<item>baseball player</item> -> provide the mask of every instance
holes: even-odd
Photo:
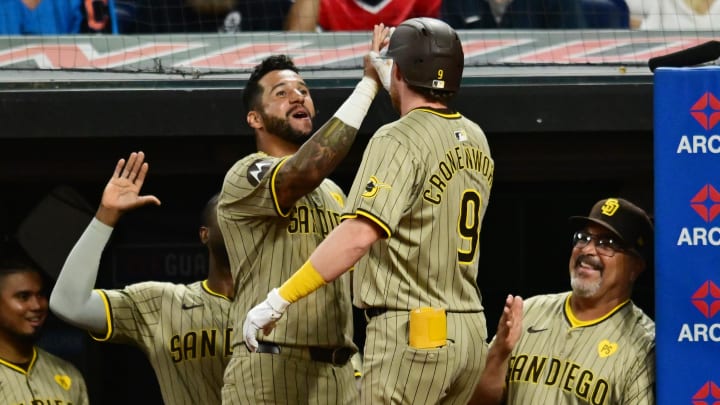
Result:
[[[406,20],[392,34],[386,56],[392,60],[389,83],[390,97],[402,118],[380,128],[370,140],[351,190],[342,223],[323,241],[296,273],[279,288],[272,289],[265,300],[247,314],[243,329],[247,346],[256,349],[259,329],[288,328],[288,320],[276,321],[285,312],[306,304],[300,299],[322,293],[328,284],[354,265],[354,303],[365,310],[368,321],[364,353],[361,401],[367,404],[394,403],[466,403],[471,395],[487,351],[485,318],[476,279],[478,272],[479,235],[492,184],[494,164],[485,135],[478,125],[448,107],[447,103],[459,89],[464,63],[462,45],[457,33],[444,22],[429,17]]]
[[[653,321],[631,302],[632,285],[652,258],[653,225],[645,212],[629,201],[619,198],[606,198],[596,203],[587,217],[571,217],[571,224],[575,230],[569,268],[572,292],[536,296],[524,301],[519,297],[508,296],[496,335],[491,345],[486,366],[473,399],[472,404],[597,404],[654,405],[654,345],[655,330]]]
[[[288,276],[338,223],[345,199],[343,191],[327,177],[346,154],[379,87],[377,75],[367,57],[363,77],[352,93],[330,120],[311,136],[315,109],[310,92],[294,64],[286,55],[273,55],[258,64],[246,84],[243,95],[248,125],[254,129],[258,151],[238,161],[226,174],[218,208],[218,220],[225,239],[237,291],[230,318],[241,323],[247,311],[262,300],[269,289]],[[288,312],[287,321],[248,351],[240,335],[233,342],[233,356],[226,370],[222,397],[224,404],[355,404],[358,395],[350,357],[358,351],[353,339],[350,276],[340,278]],[[384,26],[376,26],[371,49],[379,50],[390,31]]]
[[[4,246],[0,260],[0,398],[3,404],[14,405],[48,404],[65,405],[88,405],[89,401],[85,382],[80,372],[70,363],[36,346],[35,342],[47,317],[48,303],[45,293],[42,275],[27,257],[16,252],[6,251]]]
[[[156,196],[139,196],[148,168],[143,152],[137,152],[118,162],[113,175],[105,189],[97,213],[70,253],[62,269],[50,300],[51,309],[61,318],[74,325],[89,331],[95,340],[129,344],[138,347],[145,353],[155,372],[165,404],[220,404],[223,371],[232,353],[229,344],[232,330],[228,323],[228,314],[234,291],[223,240],[216,224],[216,198],[211,199],[205,209],[200,235],[209,252],[209,272],[207,280],[185,285],[162,282],[143,282],[131,285],[119,290],[93,290],[103,249],[107,243],[114,227],[124,212],[148,204],[161,204]]]

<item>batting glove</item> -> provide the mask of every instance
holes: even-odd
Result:
[[[378,74],[378,78],[379,77],[384,88],[388,91],[390,90],[390,82],[391,74],[393,63],[393,59],[385,58],[381,57],[379,53],[375,51],[370,51],[370,60]]]
[[[251,309],[246,316],[243,326],[244,340],[249,350],[255,352],[258,346],[257,337],[257,332],[262,328],[264,335],[268,335],[274,327],[276,322],[281,318],[287,308],[290,304],[278,294],[278,289],[274,287],[268,294],[265,300]]]

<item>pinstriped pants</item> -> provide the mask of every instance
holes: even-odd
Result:
[[[366,405],[391,404],[467,404],[485,364],[488,348],[485,318],[483,313],[447,313],[447,345],[441,348],[427,349],[416,349],[408,346],[408,327],[409,313],[405,311],[389,311],[369,319],[366,331],[363,365],[363,376],[361,382],[361,404]]]
[[[222,401],[223,405],[258,404],[322,405],[356,404],[358,400],[358,392],[355,380],[353,366],[351,362],[341,366],[294,357],[289,357],[282,354],[250,353],[239,345],[235,350],[232,358],[225,371],[222,393]]]

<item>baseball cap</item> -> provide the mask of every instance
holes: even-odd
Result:
[[[617,236],[629,247],[635,250],[644,258],[647,263],[651,262],[653,257],[654,227],[651,220],[645,211],[631,202],[621,198],[607,198],[599,201],[593,206],[588,216],[573,216],[569,218],[570,225],[576,230],[584,226],[589,222],[603,226]]]

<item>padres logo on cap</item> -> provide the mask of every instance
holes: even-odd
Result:
[[[612,198],[607,200],[606,201],[601,208],[601,211],[603,215],[609,216],[613,216],[620,206],[619,201],[616,199]]]

